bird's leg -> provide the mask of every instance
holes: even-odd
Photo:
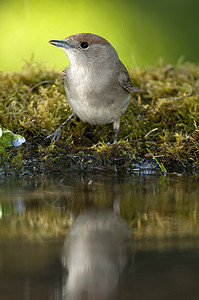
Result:
[[[51,143],[56,140],[57,141],[59,140],[61,133],[62,128],[74,117],[74,113],[72,113],[72,114],[59,128],[53,133],[47,136],[45,139],[49,138],[53,138],[51,140]]]
[[[115,131],[114,142],[114,144],[117,143],[117,135],[118,129],[116,127]]]
[[[117,134],[119,129],[120,123],[120,118],[118,119],[113,122],[113,126],[115,133],[114,140],[114,144],[117,143]]]

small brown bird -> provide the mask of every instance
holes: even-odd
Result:
[[[79,33],[68,37],[64,40],[51,40],[49,43],[58,47],[62,47],[68,57],[69,65],[63,73],[63,78],[66,95],[73,112],[71,116],[52,134],[47,137],[48,138],[52,137],[51,141],[58,140],[61,134],[61,129],[72,117],[76,115],[83,121],[95,125],[113,123],[113,127],[115,131],[114,143],[117,143],[117,134],[120,124],[120,118],[126,111],[130,101],[130,93],[140,91],[133,87],[127,70],[120,60],[116,51],[110,43],[100,36],[89,33]]]

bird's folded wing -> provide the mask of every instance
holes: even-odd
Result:
[[[119,70],[120,70],[118,77],[119,82],[123,87],[125,89],[130,93],[135,93],[144,92],[145,90],[140,89],[136,87],[133,87],[130,77],[126,68],[120,60],[120,66]]]
[[[126,68],[120,60],[120,66],[119,70],[120,70],[118,77],[119,82],[123,87],[125,89],[129,92],[133,92],[133,87],[130,77]]]

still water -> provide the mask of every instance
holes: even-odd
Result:
[[[0,300],[63,299],[74,300],[149,299],[199,299],[199,176],[174,174],[165,176],[151,174],[124,176],[105,174],[76,174],[72,173],[60,178],[7,180],[0,182]]]

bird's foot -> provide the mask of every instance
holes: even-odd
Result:
[[[61,135],[61,131],[62,127],[61,125],[55,132],[47,136],[45,139],[52,138],[51,141],[52,144],[54,141],[58,141]]]
[[[49,138],[53,138],[51,139],[51,143],[55,142],[53,141],[58,141],[61,135],[61,131],[62,129],[71,119],[72,118],[74,117],[74,113],[72,113],[72,114],[59,128],[53,133],[47,136],[45,139]]]

